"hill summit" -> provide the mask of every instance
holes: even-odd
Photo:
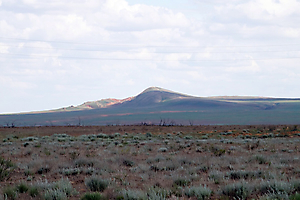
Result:
[[[158,87],[150,87],[148,88],[138,95],[134,97],[129,101],[123,102],[123,103],[119,105],[123,107],[125,106],[134,107],[139,107],[152,106],[156,104],[161,103],[172,100],[177,99],[188,97],[190,96],[178,93]]]

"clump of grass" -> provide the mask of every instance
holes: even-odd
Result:
[[[108,181],[103,179],[99,177],[91,177],[87,179],[86,179],[85,183],[88,188],[93,192],[103,192],[108,186]]]
[[[191,181],[186,178],[178,177],[180,178],[176,178],[173,182],[173,185],[178,186],[188,186],[189,185]]]
[[[130,160],[126,159],[123,160],[123,165],[126,165],[124,166],[130,167],[134,166],[134,162]]]
[[[44,174],[50,172],[50,167],[48,166],[44,166],[46,167],[42,167],[37,170],[37,173],[40,174]]]
[[[291,184],[289,183],[273,180],[275,181],[268,182],[270,181],[264,182],[262,182],[257,189],[259,193],[263,195],[268,194],[289,194],[292,190],[293,189]]]
[[[89,167],[93,167],[94,165],[94,161],[90,159],[84,158],[79,158],[75,160],[75,166],[78,167],[82,167],[86,166]]]
[[[149,137],[147,138],[152,137],[152,133],[148,132],[146,133],[146,137]]]
[[[289,194],[283,193],[270,193],[265,195],[261,198],[259,199],[261,200],[288,200],[290,199],[288,195]]]
[[[209,179],[213,180],[215,184],[220,184],[221,180],[223,180],[224,176],[223,173],[222,173],[218,171],[212,171],[211,173],[210,171],[209,178]]]
[[[299,194],[300,190],[300,180],[292,180],[291,183],[293,189],[294,190],[292,191],[297,193],[298,192]]]
[[[121,195],[123,195],[119,198],[126,200],[147,200],[148,198],[147,199],[147,194],[144,192],[140,190],[134,190],[126,189],[128,190],[123,190]]]
[[[66,192],[65,194],[62,190],[58,189],[50,189],[46,191],[44,195],[44,199],[47,200],[67,200],[68,198],[66,194]]]
[[[237,170],[235,171],[231,171],[227,173],[227,177],[234,180],[244,179],[247,180],[247,179],[260,178],[265,175],[264,174],[264,173],[260,171],[254,172],[256,171],[247,171],[241,170]]]
[[[45,200],[60,200],[69,199],[67,198],[73,195],[78,193],[77,192],[73,187],[71,183],[68,179],[62,179],[56,182],[48,182],[47,179],[46,180],[37,182],[29,189],[29,192],[30,196],[34,197],[39,195],[39,191],[40,192],[42,193]]]
[[[264,156],[258,155],[253,158],[260,164],[266,164],[267,162],[267,160]]]
[[[240,182],[240,183],[233,184],[231,185],[227,185],[221,189],[221,194],[225,196],[230,198],[231,199],[243,199],[241,200],[247,199],[247,198],[250,194],[252,190],[250,186],[244,182]]]
[[[106,198],[99,193],[97,192],[93,192],[95,193],[87,193],[82,196],[81,200],[105,200]]]
[[[23,182],[21,183],[16,186],[16,190],[20,193],[26,193],[29,189],[28,185],[25,183]]]
[[[46,148],[44,148],[44,153],[46,156],[50,156],[51,154],[50,150]]]
[[[61,168],[60,173],[66,176],[75,175],[77,175],[81,173],[83,171],[79,168],[65,168],[63,169],[62,170]]]
[[[7,187],[3,189],[3,195],[5,199],[14,200],[17,198],[17,191],[13,190],[15,189],[11,187]]]
[[[37,187],[35,186],[31,186],[28,191],[30,196],[33,197],[35,197],[39,195],[39,192]]]
[[[147,193],[148,197],[148,199],[155,200],[164,200],[172,196],[170,195],[172,194],[170,190],[168,190],[158,187],[151,187],[148,191]]]
[[[72,195],[77,193],[75,189],[73,187],[71,183],[68,179],[61,179],[61,180],[55,183],[55,188],[57,188],[62,191],[68,196],[72,196]]]
[[[209,199],[212,193],[212,191],[208,188],[205,186],[192,186],[194,187],[186,188],[185,191],[185,195],[189,197],[189,198],[194,197],[195,197],[199,200],[204,200]]]
[[[70,155],[71,160],[75,160],[77,157],[78,159],[79,153],[75,151],[71,151],[73,152],[69,152],[69,157]]]
[[[8,178],[11,173],[14,169],[14,165],[9,159],[7,160],[2,157],[0,157],[0,181],[2,181]]]
[[[288,198],[291,200],[300,200],[300,194],[298,193],[296,193],[292,195]]]

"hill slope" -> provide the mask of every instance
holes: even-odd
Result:
[[[158,87],[151,87],[136,96],[120,100],[116,99],[106,99],[95,101],[86,102],[78,106],[72,106],[65,108],[35,113],[0,115],[0,125],[7,125],[12,124],[20,126],[37,125],[96,125],[119,124],[126,124],[147,123],[158,124],[163,119],[166,121],[172,121],[173,124],[189,124],[192,120],[194,124],[290,124],[298,124],[300,121],[300,99],[267,98],[261,97],[196,97],[178,93]]]

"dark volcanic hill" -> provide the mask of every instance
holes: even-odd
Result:
[[[140,123],[155,124],[159,124],[162,120],[165,122],[172,122],[172,124],[189,124],[193,121],[193,124],[234,124],[238,125],[243,124],[299,124],[300,120],[300,99],[271,98],[257,97],[240,97],[236,96],[228,97],[196,97],[178,93],[168,90],[156,87],[151,87],[136,96],[123,99],[106,99],[95,101],[86,102],[78,106],[72,106],[55,110],[31,113],[25,113],[5,115],[0,115],[0,125],[7,126],[14,125],[21,126],[44,125],[92,125],[125,124],[136,124]]]
[[[179,99],[194,98],[187,95],[185,95],[177,93],[171,91],[156,87],[150,87],[138,95],[134,97],[133,97],[128,101],[124,101],[123,103],[115,105],[115,106],[122,107],[141,107],[158,106],[158,104]]]

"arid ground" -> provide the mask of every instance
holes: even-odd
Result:
[[[0,150],[0,177],[1,199],[138,199],[299,199],[300,185],[300,133],[297,125],[260,125],[258,126],[104,126],[34,127],[0,128],[1,145]]]

